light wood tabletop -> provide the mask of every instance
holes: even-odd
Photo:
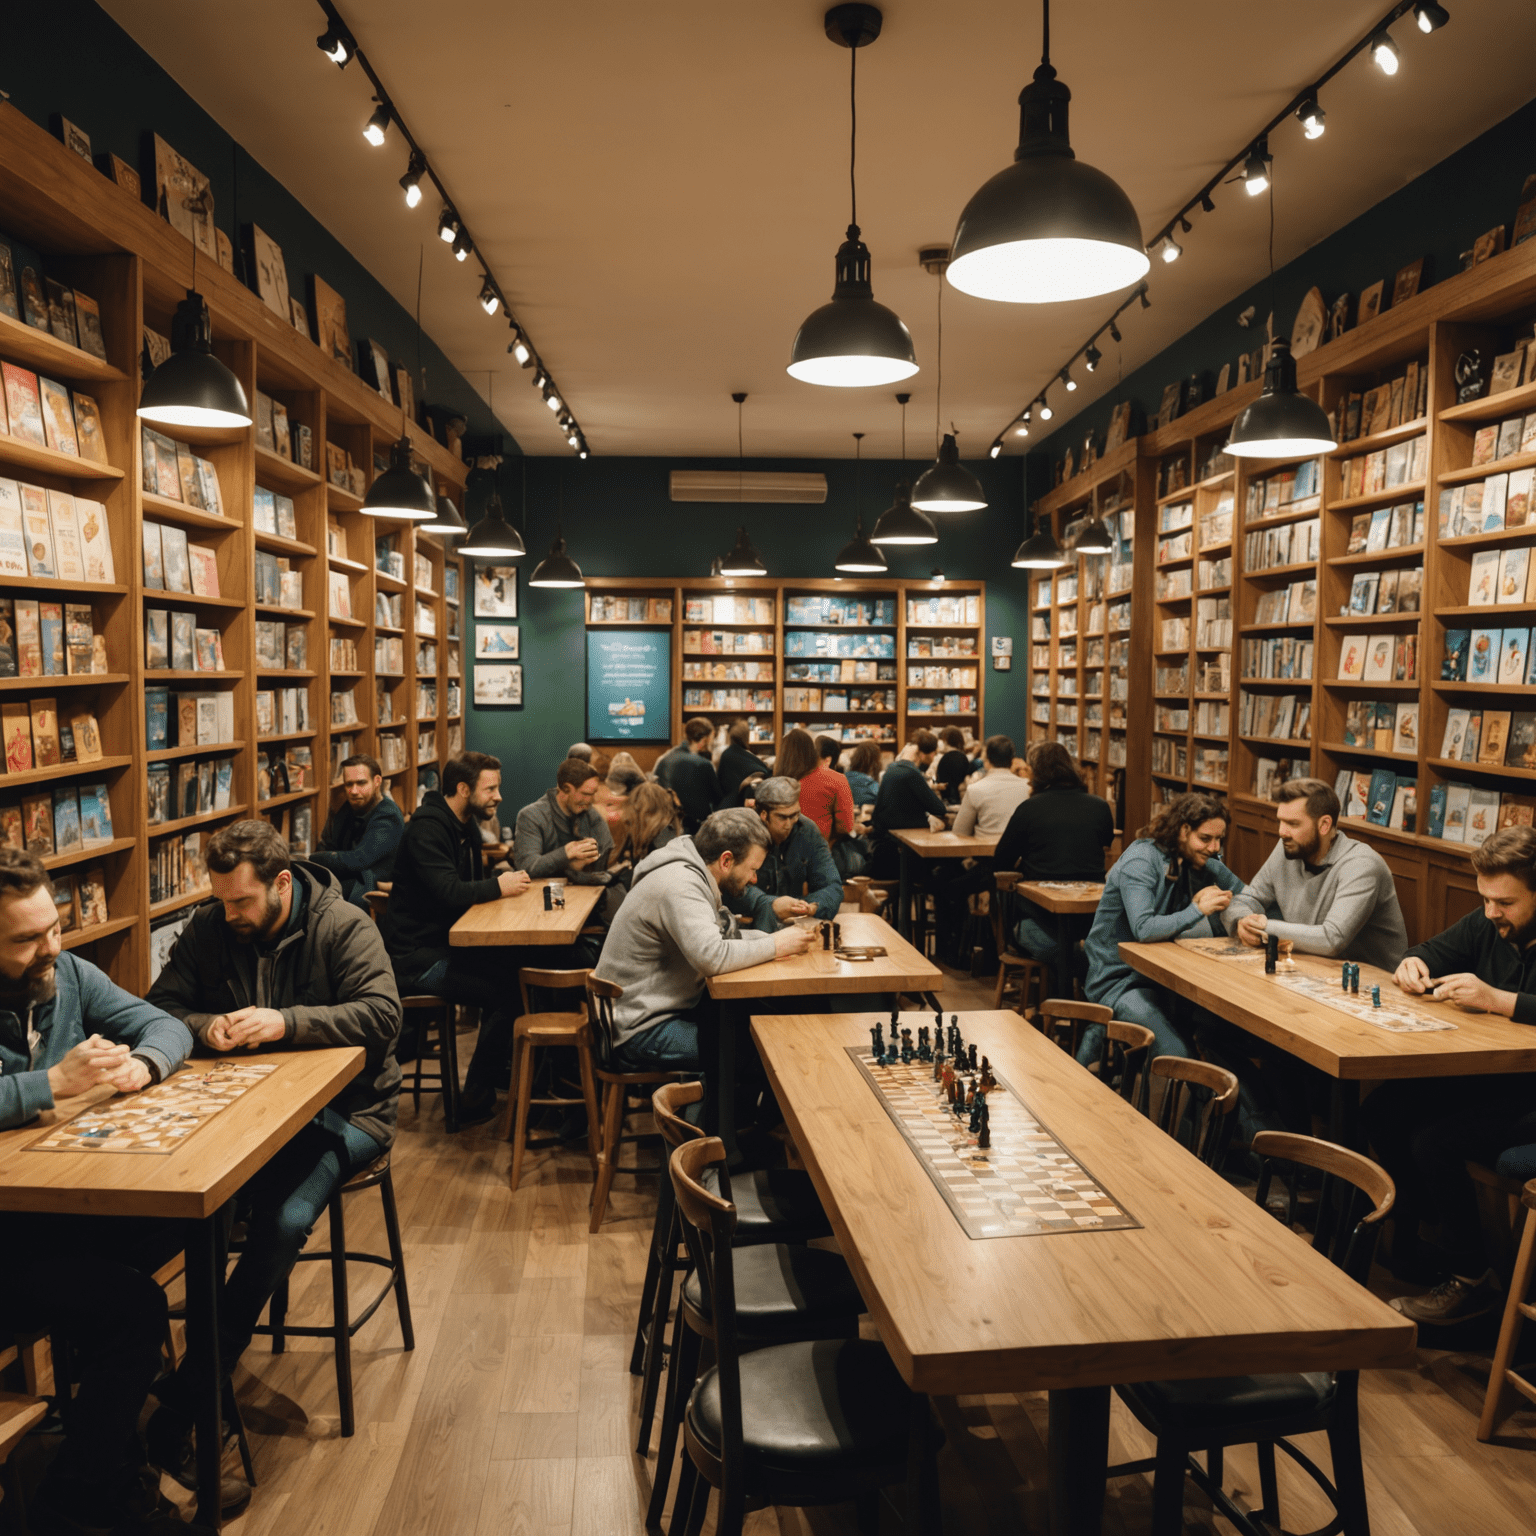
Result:
[[[924,858],[945,858],[988,857],[993,853],[999,840],[997,837],[975,835],[962,837],[949,830],[935,832],[924,829],[902,829],[893,831],[891,835],[914,853]]]
[[[819,933],[814,938],[815,947],[804,954],[775,960],[708,978],[710,996],[723,1001],[828,993],[877,993],[927,991],[942,985],[943,973],[877,915],[848,913],[839,918],[844,946],[883,946],[888,953],[867,961],[844,960],[821,948]]]
[[[450,929],[450,946],[457,947],[508,945],[561,945],[574,943],[608,886],[568,884],[564,887],[565,903],[564,909],[544,910],[544,881],[536,879],[524,893],[473,906]]]
[[[1014,892],[1021,897],[1050,912],[1065,915],[1084,915],[1096,912],[1104,890],[1103,882],[1044,882],[1019,880],[1013,887]]]
[[[99,1091],[62,1102],[32,1125],[0,1133],[0,1210],[192,1219],[209,1218],[362,1068],[366,1053],[358,1046],[254,1054],[251,1058],[278,1069],[248,1089],[167,1155],[31,1150],[32,1145],[68,1119],[113,1097]]]
[[[1171,943],[1121,943],[1120,956],[1139,973],[1336,1078],[1351,1081],[1536,1071],[1536,1030],[1498,1016],[1465,1012],[1450,1004],[1403,994],[1387,972],[1362,963],[1360,999],[1369,1004],[1372,985],[1380,985],[1383,1004],[1454,1023],[1454,1030],[1396,1034],[1300,994],[1264,972],[1262,959],[1224,959]],[[1299,954],[1293,956],[1299,974],[1318,977],[1337,988],[1343,963],[1338,960]]]
[[[1416,1337],[1413,1323],[1349,1280],[1298,1236],[1200,1162],[1011,1011],[961,1014],[962,1032],[1025,1097],[1037,1117],[1141,1225],[1135,1228],[970,1239],[844,1047],[869,1045],[870,1015],[755,1016],[753,1031],[768,1077],[864,1298],[903,1377],[914,1390],[945,1395],[1097,1387],[1143,1380],[1405,1365]]]

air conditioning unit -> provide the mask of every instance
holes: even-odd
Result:
[[[670,499],[674,502],[700,502],[730,504],[768,504],[772,503],[823,504],[827,498],[826,476],[820,473],[707,470],[675,470],[670,473]]]

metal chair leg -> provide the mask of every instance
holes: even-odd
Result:
[[[351,1338],[345,1230],[341,1192],[339,1187],[330,1200],[330,1234],[333,1301],[334,1350],[342,1437],[351,1437],[355,1430],[350,1349]]]
[[[407,1351],[414,1350],[414,1332],[409,1299],[401,1233],[392,1185],[392,1173],[387,1169],[379,1186],[392,1268],[395,1276],[394,1287],[403,1348]]]

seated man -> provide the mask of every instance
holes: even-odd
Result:
[[[655,765],[655,777],[675,793],[683,815],[685,832],[694,834],[722,800],[720,783],[710,756],[714,725],[707,717],[696,717],[686,722],[683,741],[661,757]]]
[[[824,921],[836,916],[842,902],[842,884],[827,843],[813,822],[800,811],[800,785],[795,779],[779,776],[760,782],[754,790],[754,806],[769,834],[770,844],[753,881],[725,904],[739,916],[751,917],[756,930],[773,933],[796,917],[813,915]]]
[[[109,1218],[0,1212],[0,1328],[17,1332],[56,1330],[76,1346],[78,1384],[62,1443],[29,1505],[35,1530],[113,1529],[169,1531],[172,1506],[158,1495],[159,1476],[146,1466],[137,1431],[139,1415],[159,1369],[168,1316],[165,1295],[152,1275],[184,1245],[177,1224],[123,1216]],[[92,963],[61,949],[59,915],[52,898],[48,873],[36,853],[0,845],[0,1131],[26,1125],[57,1102],[105,1084],[130,1094],[168,1077],[190,1054],[193,1039],[180,1022],[116,986]]]
[[[1536,1177],[1536,1073],[1491,1076],[1393,1080],[1378,1087],[1362,1104],[1362,1122],[1377,1156],[1396,1182],[1391,1267],[1400,1279],[1441,1279],[1426,1296],[1394,1300],[1396,1308],[1419,1323],[1446,1324],[1467,1320],[1503,1305],[1484,1254],[1474,1190],[1464,1163],[1479,1161],[1507,1177]],[[1520,826],[1499,829],[1470,853],[1482,906],[1436,937],[1409,949],[1394,974],[1398,987],[1412,995],[1428,994],[1466,1009],[1536,1026],[1536,830]],[[1439,1250],[1420,1241],[1420,1218],[1440,1220]]]
[[[900,756],[887,768],[880,781],[871,822],[871,878],[887,880],[897,878],[900,870],[900,845],[891,834],[898,830],[919,829],[944,830],[946,808],[925,775],[938,750],[938,738],[930,731],[922,729],[915,732],[907,746],[913,751],[910,759]]]
[[[360,754],[347,757],[341,765],[344,799],[326,821],[311,861],[338,876],[345,899],[367,911],[366,894],[392,879],[395,856],[404,833],[405,819],[394,799],[384,792],[381,766],[375,758]]]
[[[203,1047],[218,1052],[357,1046],[366,1051],[363,1067],[327,1106],[252,1176],[236,1197],[246,1210],[247,1241],[226,1283],[219,1316],[220,1369],[230,1377],[272,1293],[288,1275],[336,1187],[387,1151],[394,1138],[401,1073],[394,1054],[401,1025],[400,997],[377,924],[344,899],[336,877],[314,864],[292,859],[288,845],[269,822],[261,819],[234,822],[215,833],[206,849],[214,900],[196,908],[147,998],[181,1020]],[[198,1365],[189,1357],[171,1379],[155,1389],[161,1405],[148,1426],[150,1458],[189,1489],[197,1485],[191,1439]]]
[[[763,760],[750,749],[750,726],[746,719],[738,719],[732,723],[727,732],[727,744],[717,764],[717,776],[722,797],[729,797],[735,794],[743,779],[763,774]]]
[[[625,989],[614,1005],[614,1059],[621,1068],[636,1071],[656,1069],[700,1070],[698,1027],[717,1023],[717,1012],[705,986],[706,978],[808,950],[812,935],[796,925],[772,933],[741,931],[726,904],[754,883],[771,839],[760,815],[742,808],[712,813],[694,837],[679,837],[646,857],[636,869],[630,891],[611,928],[600,968],[604,978]]]
[[[940,756],[934,771],[935,785],[947,805],[959,805],[963,787],[972,770],[970,758],[966,751],[964,734],[957,727],[946,727],[940,735],[944,750]]]
[[[538,965],[541,950],[519,950],[515,964],[494,947],[450,947],[449,931],[470,907],[526,892],[531,878],[521,869],[486,877],[478,827],[493,818],[501,801],[499,759],[476,751],[450,759],[442,771],[442,791],[428,791],[409,823],[398,854],[393,889],[381,927],[401,994],[429,993],[481,1008],[481,1029],[459,1101],[459,1119],[470,1125],[494,1115],[498,1073],[510,1063],[514,1024],[519,1007],[515,973],[518,964]]]
[[[561,877],[574,884],[608,884],[607,866],[614,841],[607,820],[593,805],[602,783],[589,761],[570,757],[557,768],[555,788],[517,813],[512,865],[535,881]]]
[[[1247,889],[1233,899],[1221,917],[1226,931],[1255,947],[1263,947],[1269,935],[1292,943],[1298,952],[1350,959],[1392,971],[1407,948],[1406,929],[1392,873],[1378,852],[1337,829],[1340,804],[1334,789],[1321,779],[1299,778],[1284,782],[1275,792],[1280,840]],[[1273,907],[1279,919],[1265,915]]]
[[[1154,1032],[1152,1055],[1195,1055],[1187,1039],[1189,1024],[1185,1007],[1176,994],[1149,981],[1119,957],[1121,942],[1160,942],[1193,935],[1212,936],[1212,917],[1224,910],[1244,885],[1217,857],[1229,823],[1228,810],[1219,796],[1192,790],[1155,809],[1153,820],[1121,854],[1105,878],[1105,889],[1086,940],[1088,973],[1085,991],[1090,1002],[1112,1007],[1116,1019],[1143,1025]],[[1085,1033],[1078,1059],[1086,1063],[1099,1059],[1103,1029],[1092,1025]]]
[[[956,836],[1000,837],[1009,826],[1011,817],[1031,794],[1030,783],[1012,772],[1015,755],[1014,743],[1007,735],[996,735],[986,741],[984,749],[986,772],[971,782],[964,795],[954,825]]]

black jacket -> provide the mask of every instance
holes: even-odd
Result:
[[[348,881],[365,881],[371,890],[379,881],[392,881],[395,857],[404,833],[404,815],[387,791],[371,809],[359,816],[346,800],[330,815],[321,833],[318,850],[312,857],[312,861],[338,874],[345,885]]]
[[[429,791],[408,823],[396,858],[394,884],[381,929],[401,987],[409,986],[434,964],[450,958],[449,929],[471,907],[500,898],[499,879],[485,874],[478,821],[460,822],[439,791]]]
[[[1418,957],[1428,966],[1434,978],[1460,973],[1472,973],[1491,987],[1516,993],[1513,1022],[1536,1025],[1536,943],[1519,950],[1512,942],[1500,937],[1493,923],[1476,910],[1440,934],[1407,950],[1405,957]]]
[[[717,767],[717,777],[722,799],[721,803],[733,796],[744,779],[765,772],[763,760],[747,748],[730,743],[721,755]]]
[[[296,926],[275,947],[271,980],[271,1005],[283,1014],[289,1030],[271,1049],[360,1046],[367,1052],[363,1069],[339,1093],[330,1106],[387,1148],[393,1140],[401,1075],[394,1053],[402,1022],[399,995],[380,933],[370,917],[344,899],[336,876],[318,866],[297,859],[292,866],[295,886],[304,885],[304,905]],[[227,928],[221,903],[213,901],[197,906],[145,1000],[183,1021],[200,1042],[215,1016],[256,1004],[258,951],[254,945],[240,942]]]
[[[881,778],[872,815],[872,831],[877,838],[888,836],[891,831],[911,829],[928,830],[928,815],[943,817],[946,808],[921,770],[913,763],[899,759],[891,763]]]
[[[658,780],[674,792],[681,808],[685,831],[691,835],[714,810],[721,800],[720,783],[714,767],[708,756],[693,752],[686,743],[672,749],[657,762],[655,772]]]
[[[1037,791],[1015,808],[993,854],[993,868],[1004,872],[1018,867],[1026,880],[1103,882],[1105,875],[1105,853],[1114,840],[1113,814],[1106,800],[1080,789],[1064,788]]]

